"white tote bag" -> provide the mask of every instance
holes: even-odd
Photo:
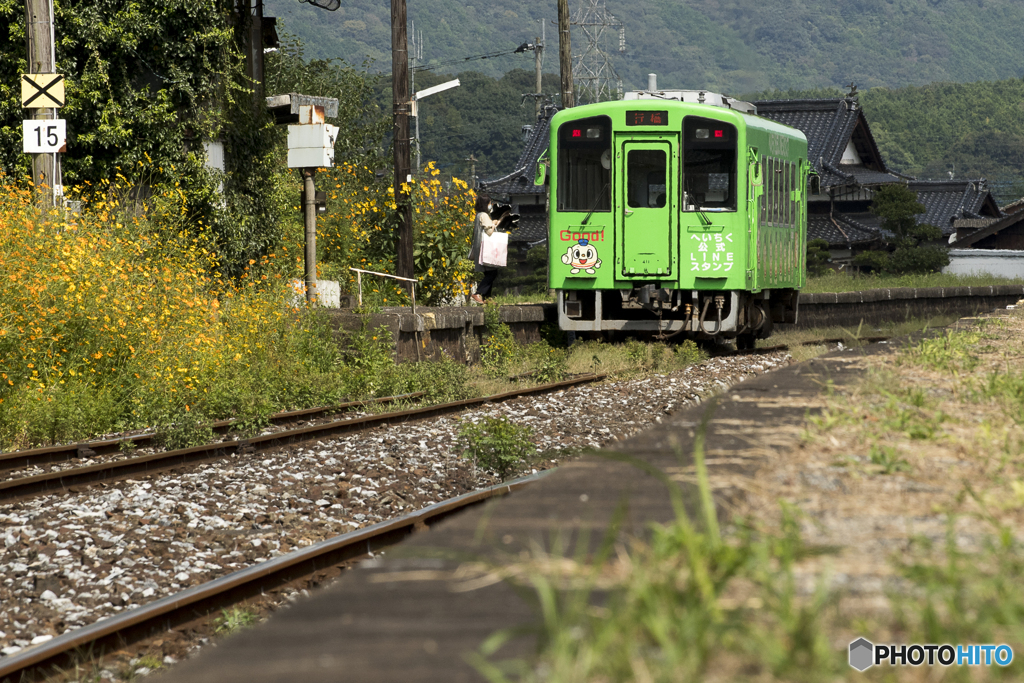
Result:
[[[505,267],[507,262],[508,240],[508,233],[494,231],[489,237],[485,232],[481,234],[480,264],[488,266]]]

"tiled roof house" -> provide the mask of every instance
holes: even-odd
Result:
[[[820,176],[822,189],[867,187],[899,182],[901,178],[888,170],[874,140],[862,110],[853,98],[839,99],[781,100],[755,102],[758,114],[801,130],[808,138],[808,157]]]
[[[918,218],[919,223],[934,225],[942,230],[943,236],[948,238],[956,232],[956,223],[967,221],[994,221],[1003,215],[986,185],[985,179],[979,180],[913,180],[908,183],[909,188],[917,193],[919,201],[926,206],[926,212]]]
[[[917,220],[938,226],[946,239],[955,235],[957,224],[965,220],[993,220],[1002,215],[983,180],[922,181],[903,176],[889,169],[879,151],[862,110],[855,98],[759,101],[755,103],[758,114],[800,129],[808,137],[808,157],[820,177],[822,195],[809,197],[808,210],[808,238],[828,240],[834,259],[850,258],[854,252],[877,247],[884,237],[879,218],[869,211],[875,189],[884,184],[907,183],[927,210]]]

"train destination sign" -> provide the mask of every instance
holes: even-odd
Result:
[[[668,111],[634,110],[626,110],[626,125],[633,126],[668,125]]]

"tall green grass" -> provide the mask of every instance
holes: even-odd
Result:
[[[946,287],[1012,285],[1024,285],[1024,279],[1018,278],[1012,279],[986,275],[959,275],[938,273],[905,275],[850,274],[831,271],[825,275],[808,278],[805,286],[801,291],[807,293],[829,293],[862,291],[871,289],[913,287]]]
[[[637,681],[664,682],[699,681],[914,681],[1019,680],[1024,670],[1018,655],[1009,667],[923,667],[891,668],[883,664],[863,674],[847,666],[847,644],[861,635],[877,643],[1009,644],[1019,653],[1024,641],[1024,593],[1018,589],[1024,579],[1024,549],[1011,529],[982,514],[976,521],[978,548],[965,550],[951,515],[944,545],[920,537],[892,557],[893,578],[888,591],[889,609],[864,615],[841,607],[842,590],[828,585],[827,576],[798,579],[800,562],[833,549],[807,546],[800,537],[800,511],[784,505],[781,528],[773,532],[760,527],[752,520],[734,519],[721,531],[704,461],[704,436],[711,409],[697,432],[693,453],[697,491],[685,490],[664,478],[676,515],[671,523],[652,525],[644,539],[622,537],[619,531],[620,510],[596,552],[588,558],[585,537],[573,559],[533,552],[535,571],[509,574],[529,577],[528,587],[535,593],[538,615],[532,630],[510,629],[493,633],[469,659],[491,683],[529,682],[566,683]],[[537,636],[537,654],[531,658],[500,659],[501,646],[526,632]]]

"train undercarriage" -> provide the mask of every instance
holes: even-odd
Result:
[[[617,290],[557,290],[557,306],[560,329],[576,332],[652,334],[656,339],[682,338],[710,340],[736,340],[738,348],[752,348],[756,339],[769,337],[775,324],[796,323],[798,310],[798,291],[793,289],[767,289],[760,292],[708,290],[678,290],[647,285],[636,288]]]

